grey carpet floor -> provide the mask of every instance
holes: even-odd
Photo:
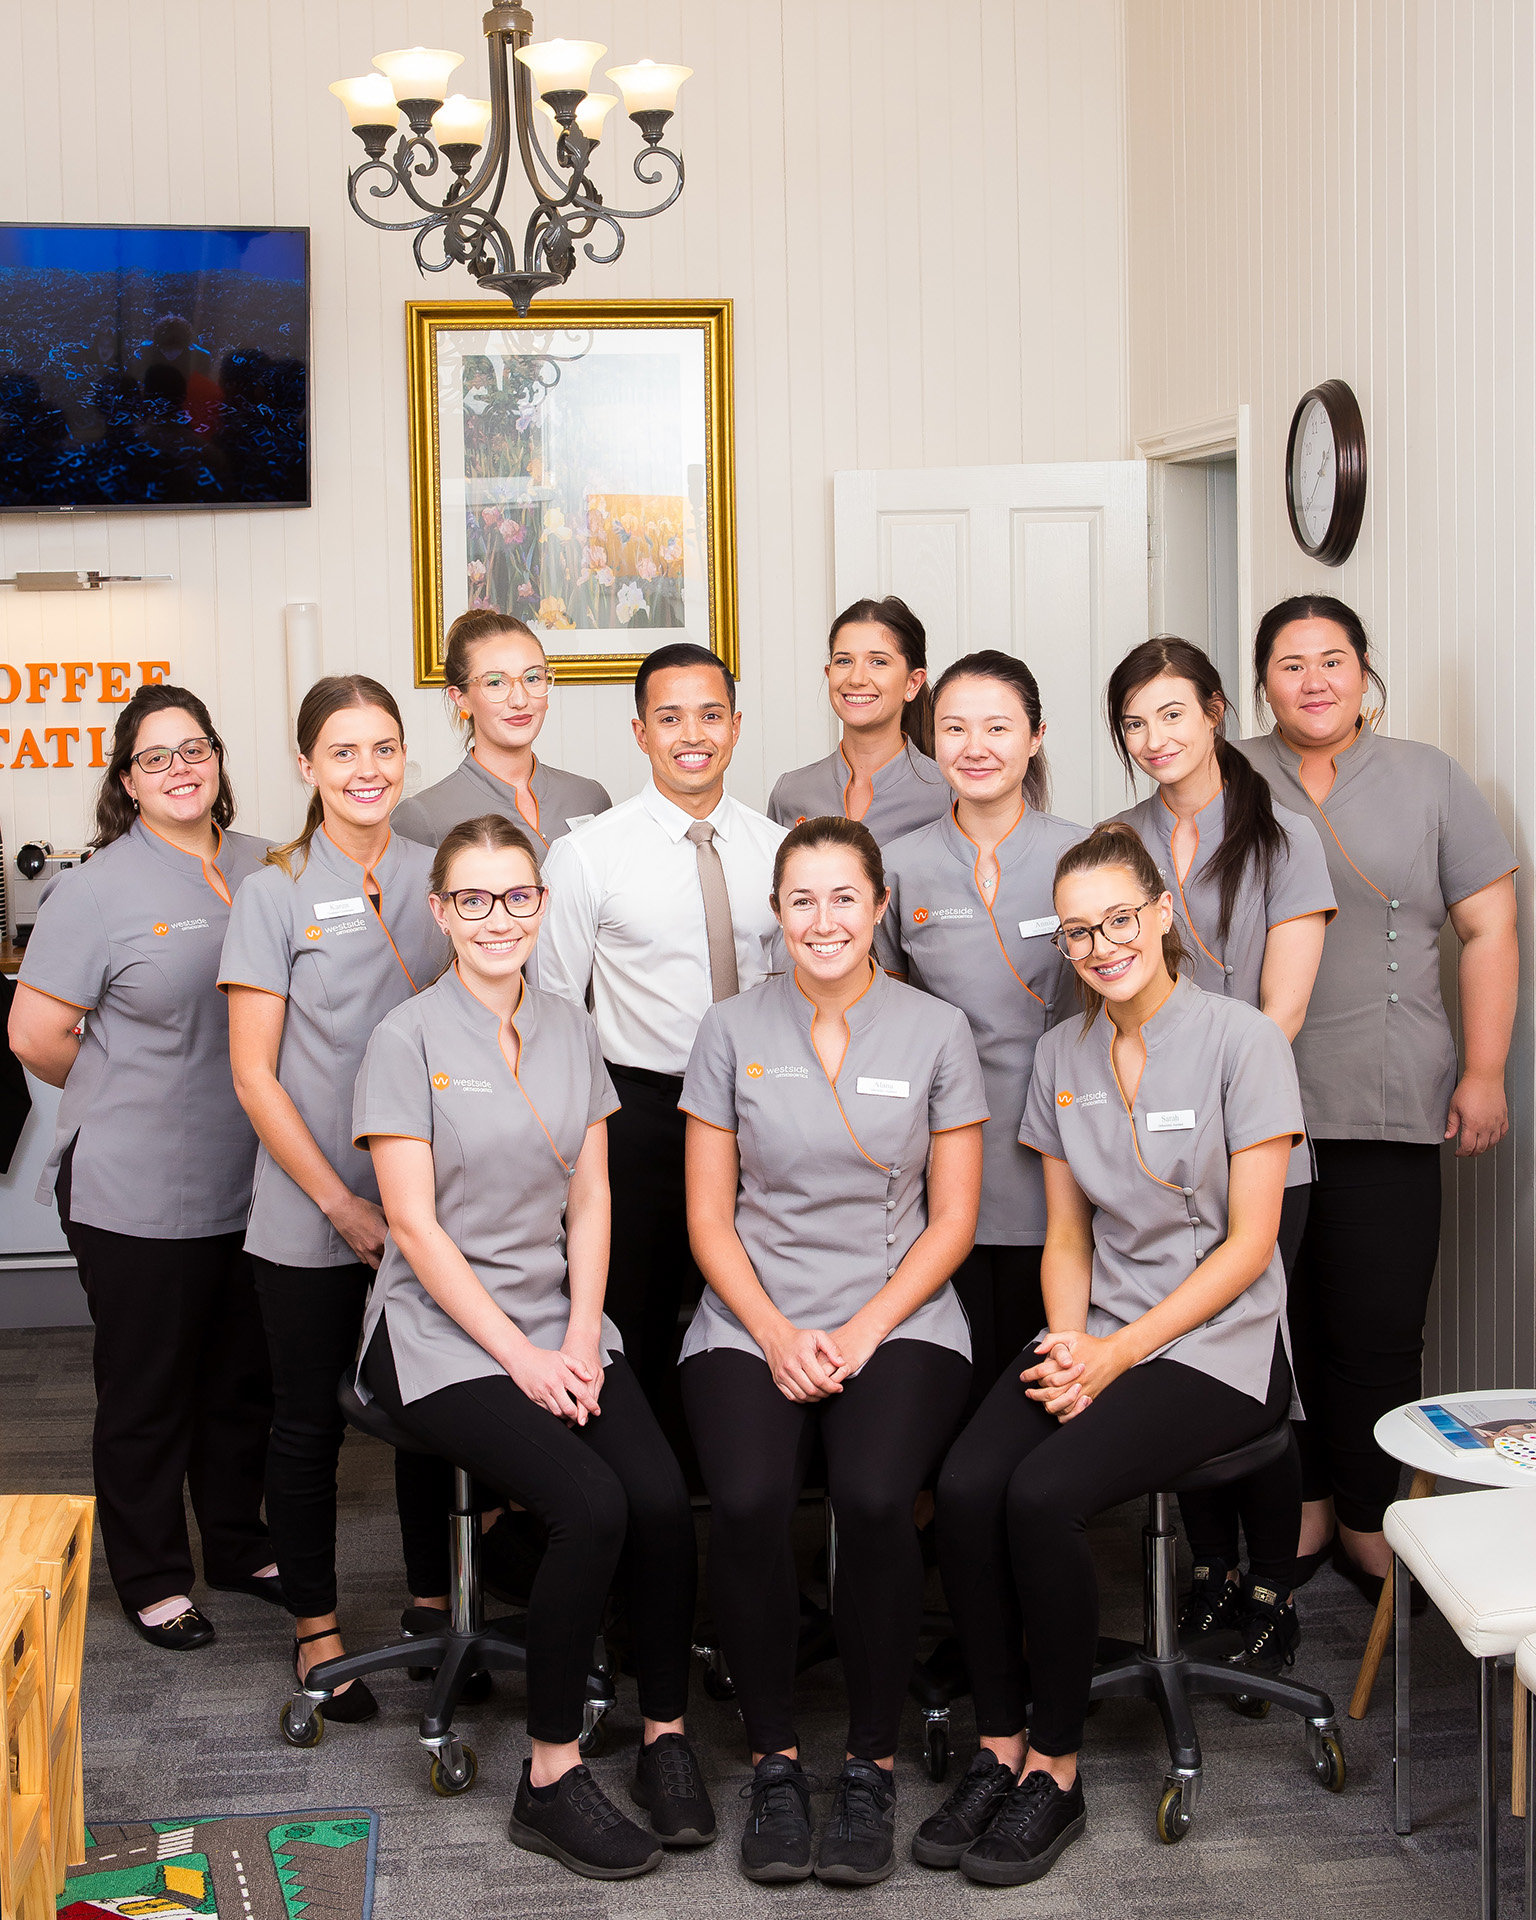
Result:
[[[1360,1920],[1455,1920],[1476,1910],[1475,1669],[1433,1612],[1414,1624],[1415,1833],[1403,1839],[1390,1832],[1390,1724],[1385,1673],[1368,1718],[1344,1724],[1350,1782],[1336,1797],[1314,1783],[1296,1721],[1277,1711],[1263,1722],[1246,1722],[1217,1701],[1200,1704],[1206,1784],[1193,1831],[1177,1847],[1158,1844],[1152,1819],[1166,1758],[1155,1713],[1140,1702],[1111,1702],[1090,1720],[1083,1770],[1091,1821],[1085,1838],[1038,1887],[993,1892],[909,1862],[880,1888],[845,1894],[814,1885],[759,1890],[740,1879],[733,1860],[748,1766],[735,1710],[696,1693],[691,1722],[721,1818],[722,1840],[702,1854],[669,1857],[653,1876],[605,1888],[510,1848],[503,1826],[525,1745],[519,1680],[502,1678],[493,1701],[462,1713],[462,1729],[480,1757],[480,1784],[460,1800],[433,1797],[413,1728],[420,1690],[401,1674],[379,1679],[382,1716],[368,1727],[333,1727],[313,1752],[283,1747],[276,1724],[285,1697],[286,1621],[272,1608],[241,1596],[208,1596],[219,1639],[193,1655],[163,1655],[139,1641],[120,1614],[98,1551],[84,1672],[86,1814],[96,1821],[359,1805],[382,1815],[376,1920],[676,1920],[680,1915],[805,1917],[854,1908],[879,1920],[1022,1920],[1022,1916],[1202,1916],[1204,1920],[1309,1920],[1330,1911]],[[0,1491],[90,1491],[89,1332],[65,1329],[0,1333]],[[403,1599],[388,1450],[352,1434],[342,1455],[342,1613],[354,1648],[390,1637]],[[1304,1591],[1301,1676],[1330,1689],[1343,1713],[1370,1621],[1364,1602],[1326,1568]],[[1136,1633],[1140,1611],[1139,1508],[1126,1507],[1095,1523],[1106,1632]],[[834,1662],[804,1677],[800,1697],[807,1764],[830,1775],[839,1763],[841,1678]],[[899,1832],[903,1839],[943,1795],[920,1768],[918,1717],[910,1712],[899,1770]],[[639,1731],[632,1684],[625,1681],[598,1776],[621,1799]],[[1522,1822],[1511,1821],[1505,1796],[1501,1828],[1503,1899],[1512,1913],[1522,1897]],[[955,1709],[955,1746],[964,1763],[973,1727],[964,1702]],[[1506,1788],[1509,1684],[1504,1682]]]

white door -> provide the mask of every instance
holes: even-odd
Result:
[[[1127,805],[1132,797],[1105,730],[1103,688],[1114,662],[1148,634],[1148,535],[1145,461],[962,468],[840,472],[834,478],[836,603],[840,608],[859,598],[897,594],[915,609],[928,631],[930,669],[935,676],[960,654],[992,647],[1026,659],[1040,686],[1052,780],[1052,811],[1086,825]]]

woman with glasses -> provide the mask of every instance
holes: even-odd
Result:
[[[601,784],[539,761],[533,747],[548,715],[552,674],[540,641],[524,621],[491,609],[479,608],[458,616],[445,635],[444,688],[453,720],[466,736],[465,758],[452,773],[399,806],[393,820],[398,834],[435,848],[453,825],[491,810],[527,832],[541,854],[575,822],[608,810],[613,803]]]
[[[1183,639],[1164,636],[1143,642],[1128,653],[1111,675],[1105,699],[1111,737],[1129,776],[1139,771],[1155,784],[1150,797],[1116,817],[1135,829],[1171,892],[1189,976],[1208,992],[1243,999],[1271,1017],[1293,1043],[1305,1017],[1335,902],[1323,846],[1312,823],[1274,802],[1268,785],[1224,734],[1230,704],[1208,654]],[[1294,1555],[1276,1536],[1297,1512],[1300,1467],[1294,1451],[1246,1482],[1180,1498],[1194,1563],[1192,1588],[1180,1611],[1180,1633],[1193,1637],[1232,1627],[1241,1632],[1248,1663],[1272,1672],[1293,1658],[1300,1634],[1293,1601]],[[1305,1224],[1313,1170],[1305,1143],[1292,1155],[1278,1236],[1288,1279]],[[1240,1575],[1239,1527],[1250,1543],[1249,1572]]]
[[[514,1843],[597,1879],[627,1878],[656,1866],[662,1846],[697,1847],[714,1838],[714,1816],[684,1729],[696,1569],[692,1518],[685,1482],[603,1311],[610,1233],[605,1121],[618,1105],[589,1015],[570,1001],[537,991],[524,977],[547,901],[532,840],[497,814],[461,822],[445,835],[430,871],[430,911],[452,946],[453,962],[425,992],[390,1012],[372,1036],[356,1088],[352,1131],[372,1156],[390,1232],[367,1315],[361,1383],[397,1422],[540,1517],[550,1537],[529,1597],[526,1636],[530,1759],[525,1761],[509,1827]],[[629,1793],[651,1815],[649,1831],[618,1812],[582,1763],[579,1750],[589,1660],[614,1572],[624,1573],[645,1728]]]
[[[951,798],[933,758],[932,700],[927,686],[926,637],[922,623],[902,600],[891,595],[880,601],[861,599],[836,616],[829,635],[826,673],[829,702],[841,728],[840,745],[830,756],[780,776],[770,796],[767,813],[781,827],[809,819],[838,816],[863,823],[881,846],[946,814]]]
[[[230,1054],[235,1090],[261,1142],[245,1245],[253,1260],[277,1394],[267,1475],[267,1509],[287,1605],[294,1617],[296,1675],[343,1651],[336,1618],[336,1466],[345,1426],[336,1402],[338,1383],[355,1358],[363,1310],[387,1231],[370,1160],[352,1145],[351,1093],[369,1036],[382,1017],[432,979],[447,959],[447,944],[425,901],[432,856],[425,848],[391,833],[390,817],[403,786],[405,750],[400,712],[387,689],[364,675],[322,678],[305,696],[297,717],[298,770],[313,792],[300,836],[272,852],[236,897],[220,961],[219,982],[228,993]],[[423,1455],[399,1453],[394,1462],[409,1587],[419,1604],[446,1604],[446,1469]],[[327,1721],[364,1721],[378,1710],[367,1684],[354,1680],[327,1705]]]
[[[229,1083],[227,1009],[215,981],[234,890],[259,868],[267,843],[228,829],[236,811],[222,743],[200,698],[173,684],[140,687],[119,716],[97,800],[93,856],[49,886],[27,945],[9,1024],[12,1050],[38,1078],[63,1089],[56,1140],[37,1199],[54,1194],[94,1322],[95,1417],[93,1463],[101,1531],[112,1580],[131,1623],[151,1644],[182,1651],[211,1641],[215,1629],[190,1598],[194,1575],[184,1514],[184,1486],[199,1525],[206,1583],[281,1603],[272,1546],[260,1513],[272,1391],[244,1234],[258,1143]]]
[[[1203,1461],[1258,1437],[1284,1419],[1293,1395],[1283,1333],[1284,1278],[1276,1243],[1287,1161],[1304,1128],[1291,1050],[1279,1026],[1239,998],[1213,995],[1177,973],[1182,952],[1170,893],[1135,831],[1110,821],[1061,857],[1056,874],[1057,939],[1078,976],[1086,1013],[1052,1028],[1039,1042],[1020,1138],[1043,1157],[1048,1221],[1042,1271],[1047,1330],[1016,1357],[947,1456],[937,1489],[939,1559],[973,1684],[980,1751],[948,1802],[917,1830],[914,1857],[991,1886],[1037,1880],[1086,1825],[1077,1764],[1098,1639],[1098,1592],[1085,1524],[1095,1513],[1165,1485]]]

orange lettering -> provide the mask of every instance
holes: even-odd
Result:
[[[20,675],[14,666],[0,662],[0,672],[9,676],[10,691],[0,695],[0,703],[7,704],[14,702],[20,695],[22,683]]]
[[[27,663],[30,690],[28,697],[28,704],[39,704],[44,702],[47,688],[58,673],[57,663]]]
[[[69,743],[78,744],[80,736],[79,729],[55,727],[44,729],[44,740],[56,743],[56,757],[53,765],[57,768],[67,769],[72,768],[74,763],[69,756]]]
[[[102,662],[97,665],[102,684],[101,701],[108,704],[125,703],[128,698],[128,681],[131,665],[127,662]]]
[[[88,764],[92,768],[103,768],[108,764],[104,749],[104,737],[107,729],[103,727],[92,727],[87,730],[91,743],[92,756]]]
[[[166,661],[141,661],[137,663],[141,674],[142,685],[156,685],[166,680],[170,671],[170,663]]]
[[[13,770],[26,766],[46,769],[46,761],[31,729],[26,729],[23,733],[17,756],[11,763]]]
[[[65,703],[80,703],[82,689],[93,671],[93,664],[89,662],[71,662],[65,661],[62,668],[65,687],[63,698]]]

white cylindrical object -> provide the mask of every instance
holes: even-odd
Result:
[[[284,611],[290,732],[295,728],[300,704],[311,686],[323,675],[323,659],[318,602],[306,601],[286,604]]]

